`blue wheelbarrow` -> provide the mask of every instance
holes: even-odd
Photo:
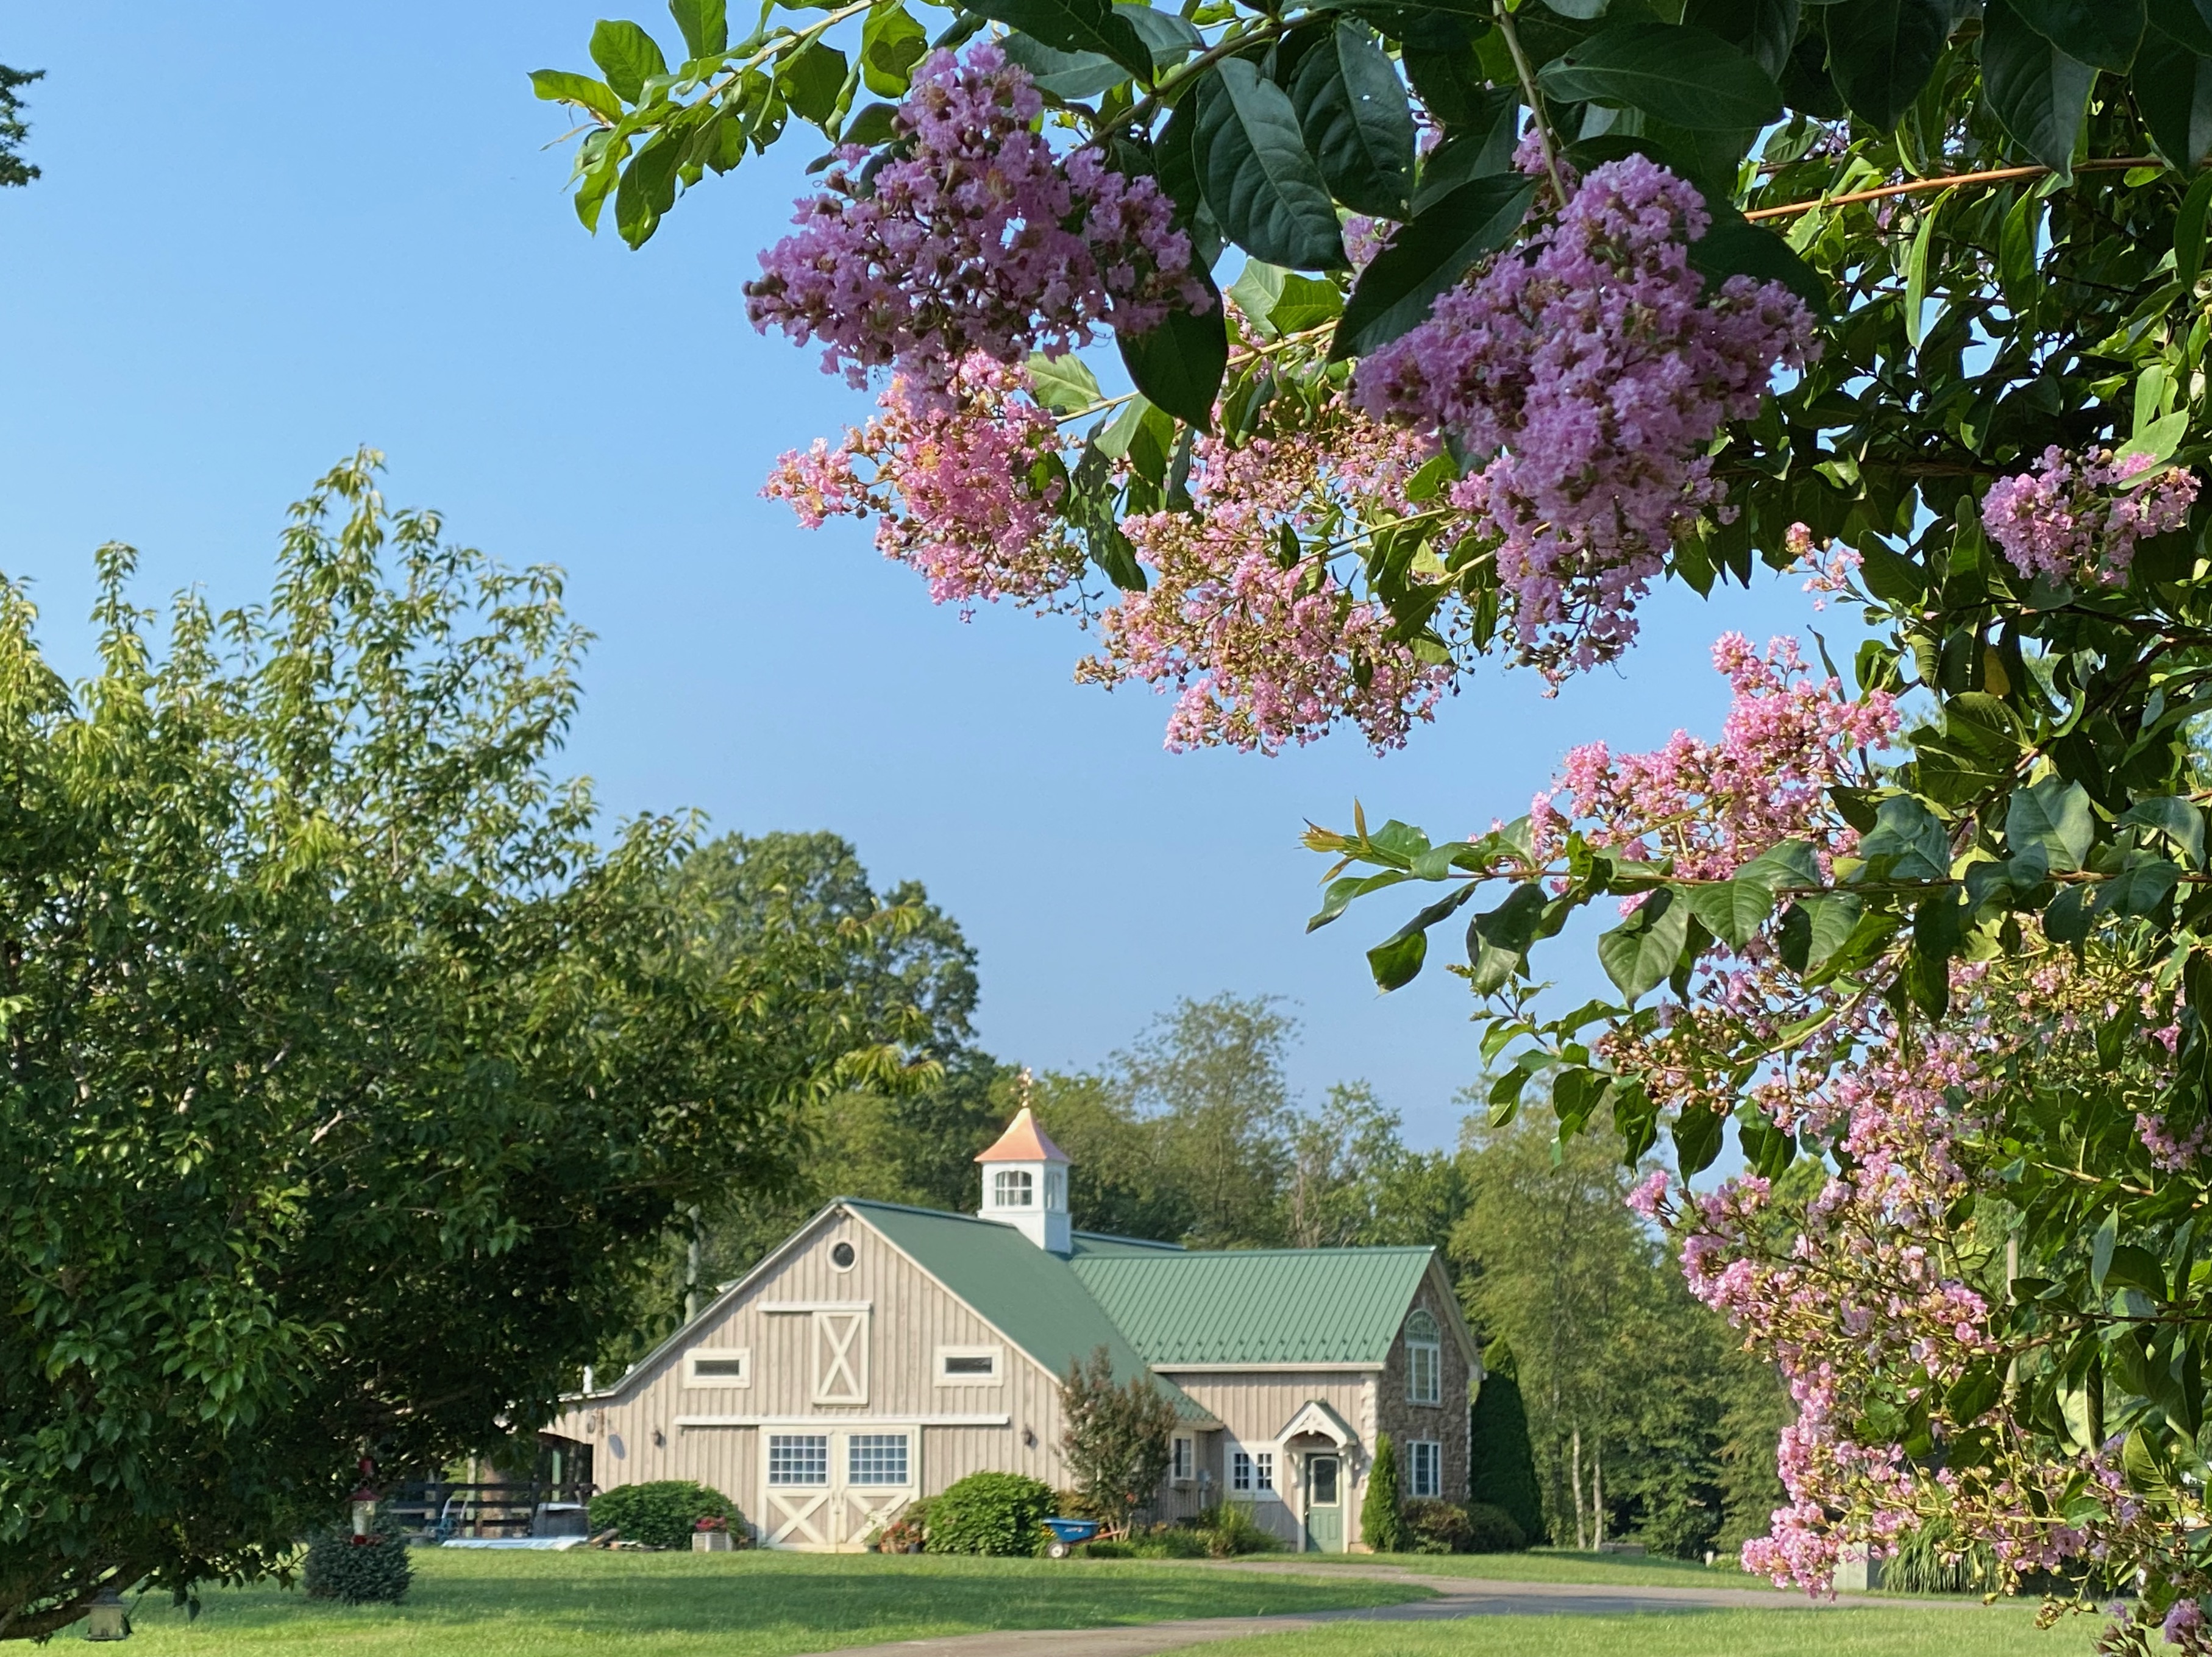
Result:
[[[1099,1520],[1049,1518],[1042,1521],[1052,1534],[1054,1539],[1047,1545],[1048,1557],[1056,1559],[1066,1557],[1073,1546],[1089,1542],[1097,1536],[1101,1527]]]

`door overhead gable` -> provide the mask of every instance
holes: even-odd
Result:
[[[1279,1445],[1301,1435],[1312,1435],[1328,1437],[1342,1448],[1359,1444],[1358,1435],[1335,1410],[1324,1401],[1311,1399],[1301,1405],[1276,1435]]]

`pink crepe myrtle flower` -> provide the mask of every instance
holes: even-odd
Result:
[[[857,172],[867,152],[843,148],[820,193],[799,202],[798,230],[761,255],[763,276],[746,285],[749,319],[762,331],[780,327],[797,343],[821,340],[825,368],[860,386],[871,369],[896,366],[914,397],[939,398],[971,354],[1012,364],[1037,348],[1056,355],[1091,341],[1101,327],[1143,332],[1177,309],[1200,310],[1207,301],[1187,235],[1174,227],[1172,205],[1152,179],[1115,173],[1094,149],[1057,156],[1036,125],[1043,101],[1026,71],[988,42],[969,46],[963,58],[942,50],[926,58],[892,120],[903,148],[867,177]]]
[[[1437,300],[1429,320],[1364,359],[1354,375],[1354,399],[1365,411],[1446,440],[1480,463],[1452,488],[1449,500],[1473,520],[1469,533],[1491,544],[1521,655],[1553,679],[1618,656],[1635,637],[1634,606],[1659,573],[1673,540],[1724,499],[1706,450],[1723,423],[1754,414],[1778,367],[1801,367],[1817,353],[1811,313],[1782,285],[1734,276],[1710,293],[1686,252],[1711,224],[1701,196],[1686,183],[1646,157],[1633,155],[1594,168],[1555,219]]]
[[[2086,580],[2109,586],[2124,584],[2139,540],[2185,527],[2198,491],[2197,479],[2184,468],[2156,468],[2148,456],[2139,453],[2118,459],[2104,449],[2074,457],[2054,446],[2047,449],[2029,471],[2000,480],[1989,489],[1981,506],[1984,527],[2010,563],[2024,575],[2043,575],[2056,582]]]

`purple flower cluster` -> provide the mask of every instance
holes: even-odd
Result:
[[[779,326],[797,343],[823,342],[824,367],[861,386],[870,369],[896,366],[912,393],[930,400],[944,393],[963,362],[976,353],[1011,365],[1040,347],[1054,355],[1091,340],[1100,324],[1131,332],[1155,327],[1175,308],[1201,310],[1207,296],[1192,270],[1189,239],[1174,227],[1172,205],[1152,179],[1119,174],[1089,149],[1060,158],[1034,126],[1043,104],[1027,72],[988,43],[969,48],[964,61],[942,50],[927,58],[893,120],[901,144],[871,178],[854,171],[866,152],[848,146],[819,195],[799,201],[794,233],[762,255],[763,276],[746,285],[749,319],[763,331]]]
[[[1778,365],[1801,368],[1817,351],[1811,314],[1781,284],[1734,276],[1711,294],[1687,261],[1687,247],[1711,223],[1696,190],[1647,158],[1634,155],[1594,169],[1555,220],[1437,301],[1431,319],[1359,364],[1354,397],[1365,411],[1443,437],[1485,462],[1452,488],[1450,500],[1476,519],[1472,532],[1492,543],[1522,655],[1553,679],[1619,655],[1636,635],[1633,606],[1659,572],[1672,539],[1724,496],[1705,452],[1724,422],[1754,414]]]
[[[2024,575],[2045,574],[2057,583],[2087,579],[2108,586],[2124,584],[2138,540],[2184,527],[2199,489],[2194,475],[2181,468],[2156,469],[2148,456],[2139,454],[2116,460],[2111,452],[2099,450],[2076,458],[2054,446],[2046,450],[2033,471],[2001,480],[1987,491],[1981,511],[1984,528],[2011,563]]]

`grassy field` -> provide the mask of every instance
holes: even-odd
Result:
[[[1568,1616],[1484,1617],[1431,1624],[1344,1624],[1306,1633],[1238,1639],[1188,1648],[1176,1657],[2087,1657],[2100,1622],[2075,1618],[2045,1634],[2034,1630],[2033,1607],[2012,1604],[1988,1608],[1969,1602],[1934,1606],[1674,1612],[1615,1618]]]
[[[1482,1555],[1313,1555],[1299,1557],[1297,1563],[1322,1568],[1392,1565],[1425,1575],[1488,1580],[1644,1587],[1662,1586],[1778,1590],[1765,1579],[1733,1569],[1710,1569],[1699,1563],[1660,1557],[1625,1556],[1546,1549],[1516,1553]]]
[[[1072,1628],[1205,1617],[1272,1614],[1389,1603],[1424,1596],[1419,1589],[1346,1576],[1332,1581],[1219,1573],[1144,1562],[1076,1562],[796,1554],[506,1553],[426,1550],[415,1553],[416,1584],[404,1605],[339,1608],[274,1586],[207,1592],[197,1622],[149,1595],[134,1610],[135,1657],[258,1657],[308,1652],[356,1657],[773,1657],[838,1646],[1009,1628]]]

